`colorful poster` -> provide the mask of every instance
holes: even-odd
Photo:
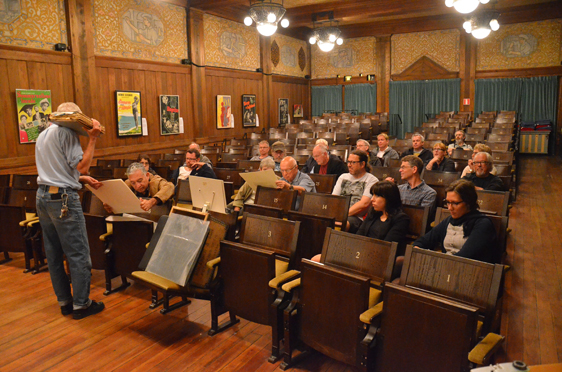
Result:
[[[34,143],[41,132],[48,127],[48,116],[52,111],[51,94],[50,90],[30,90],[16,89],[16,99],[18,118],[18,124],[20,144],[30,143]]]
[[[302,118],[303,116],[303,109],[302,104],[294,104],[293,117],[296,118]]]
[[[163,135],[180,134],[179,125],[179,119],[180,115],[179,106],[179,95],[160,95],[160,112],[161,134]]]
[[[118,135],[119,137],[123,136],[142,135],[142,122],[141,99],[141,91],[116,91],[116,99],[117,121]]]
[[[284,126],[288,124],[289,122],[289,113],[288,109],[289,105],[289,99],[284,98],[280,98],[279,100],[278,98],[278,123],[280,126]]]
[[[243,123],[243,127],[256,127],[256,95],[242,95],[242,103]]]
[[[217,129],[221,129],[234,128],[233,118],[232,117],[231,100],[231,96],[221,95],[217,95]]]

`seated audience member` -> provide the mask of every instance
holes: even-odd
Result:
[[[227,206],[236,212],[240,212],[245,204],[254,204],[256,190],[252,189],[246,181],[238,191],[233,201]],[[269,169],[273,170],[275,166],[273,159],[269,156],[260,161],[259,171],[264,171]]]
[[[345,164],[338,156],[329,154],[327,148],[322,145],[316,145],[313,150],[312,155],[313,160],[314,158],[314,164],[308,173],[323,174],[335,174],[339,178],[340,175],[348,172],[348,168]]]
[[[143,164],[137,162],[130,164],[126,172],[128,178],[125,182],[131,189],[136,196],[140,197],[140,205],[143,210],[148,211],[154,206],[164,203],[174,196],[175,189],[174,185],[157,175],[153,175],[147,171]],[[113,213],[112,207],[104,203],[104,207],[109,213]]]
[[[370,203],[372,197],[371,188],[378,180],[375,176],[368,172],[370,168],[368,164],[368,157],[366,153],[360,150],[354,150],[349,154],[347,164],[350,173],[345,173],[340,176],[337,181],[332,194],[343,196],[351,195],[350,207],[348,213],[348,217],[347,226],[341,228],[352,233],[356,233],[362,222]]]
[[[280,171],[280,166],[281,162],[286,155],[285,152],[285,146],[283,142],[279,141],[278,141],[274,143],[273,144],[271,148],[273,158],[275,163],[275,167],[274,171]]]
[[[311,155],[307,160],[301,170],[301,172],[306,173],[314,173],[313,170],[314,168],[317,164],[313,156]],[[329,146],[328,142],[324,139],[319,139],[315,141],[315,146],[319,145],[323,146],[328,150],[329,150]],[[330,153],[330,158],[335,158],[339,159],[339,157],[335,155],[331,154]]]
[[[259,143],[259,155],[254,156],[249,160],[253,161],[257,161],[262,160],[269,157],[273,159],[269,154],[270,147],[268,141],[264,140]]]
[[[484,144],[479,144],[475,145],[472,155],[472,159],[468,159],[468,164],[464,169],[461,175],[461,179],[462,178],[473,172],[474,172],[474,168],[473,161],[477,153],[482,152],[486,152],[490,154],[492,153],[492,151],[490,147]],[[494,166],[490,172],[491,174],[496,175],[497,175],[497,170],[495,166]]]
[[[178,179],[187,179],[191,175],[200,177],[211,178],[217,178],[213,170],[208,164],[201,162],[200,154],[198,150],[194,149],[188,149],[186,153],[186,161],[184,165],[175,170],[172,176],[172,179],[175,185]]]
[[[502,180],[498,177],[490,173],[493,167],[492,156],[486,152],[480,152],[474,157],[473,164],[475,171],[462,178],[463,179],[470,181],[474,184],[477,190],[483,190],[504,191],[504,185]]]
[[[139,154],[136,161],[144,165],[147,172],[151,173],[152,175],[156,175],[156,172],[152,169],[152,165],[153,165],[148,155],[146,154]]]
[[[363,151],[368,155],[369,161],[370,162],[368,162],[371,167],[376,166],[382,166],[383,164],[381,160],[373,153],[370,150],[370,146],[369,142],[363,139],[358,139],[356,143],[356,148],[359,150]]]
[[[471,182],[462,179],[452,182],[447,189],[446,203],[451,214],[425,235],[412,243],[416,247],[433,250],[440,249],[445,253],[490,263],[499,263],[501,256],[496,236],[496,231],[491,220],[478,210],[477,195],[475,187]]]
[[[308,175],[299,171],[297,162],[293,157],[287,156],[281,161],[280,168],[283,177],[275,182],[278,189],[293,190],[297,190],[299,195],[295,209],[298,209],[300,196],[304,192],[316,192],[315,183]]]
[[[200,154],[200,158],[200,162],[207,164],[208,166],[212,168],[213,166],[212,162],[209,158],[204,155]],[[201,151],[200,147],[197,143],[193,142],[189,145],[188,149],[194,149],[198,151],[200,153]]]
[[[406,156],[413,155],[419,157],[423,162],[423,164],[427,164],[433,157],[432,152],[428,150],[423,147],[424,141],[424,137],[418,133],[414,133],[412,136],[412,145],[413,147],[406,151],[402,154],[402,158]]]
[[[421,179],[421,173],[423,169],[423,162],[416,156],[411,155],[401,159],[402,161],[399,172],[400,172],[402,180],[406,180],[407,182],[398,186],[403,204],[433,208],[437,193]],[[394,179],[389,177],[387,180],[394,182]]]
[[[455,172],[455,163],[450,159],[446,156],[447,152],[447,148],[445,144],[441,143],[436,143],[433,148],[433,155],[434,155],[433,159],[428,162],[425,168],[430,171]]]
[[[404,255],[406,243],[406,237],[409,229],[410,219],[408,215],[403,212],[401,208],[402,204],[398,188],[394,183],[387,181],[380,181],[373,185],[370,190],[372,195],[371,203],[366,216],[356,234],[385,241],[398,243],[398,254]],[[313,261],[320,262],[321,255],[317,255],[312,258]]]
[[[472,150],[472,147],[464,142],[466,137],[466,136],[464,132],[465,131],[459,130],[455,132],[455,142],[448,145],[448,154],[450,155],[452,154],[454,149],[471,150]]]
[[[400,159],[398,152],[393,149],[389,146],[389,138],[386,133],[382,133],[377,136],[377,142],[378,148],[374,149],[373,152],[377,158],[382,159],[383,164],[381,165],[388,167],[390,159]]]

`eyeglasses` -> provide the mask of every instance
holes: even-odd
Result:
[[[489,164],[489,162],[485,161],[480,161],[478,162],[473,162],[474,165],[480,165]]]
[[[443,200],[444,206],[445,204],[448,208],[449,207],[451,206],[456,207],[461,204],[465,202],[464,201],[456,202],[447,201],[446,199]]]
[[[285,170],[281,169],[280,172],[283,173],[287,173],[293,170],[298,166],[296,164],[295,166],[289,169]]]
[[[357,164],[362,162],[360,161],[352,161],[348,160],[347,163],[348,164]]]

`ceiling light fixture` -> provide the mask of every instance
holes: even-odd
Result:
[[[475,38],[479,39],[483,39],[487,37],[492,31],[497,31],[500,26],[498,20],[497,20],[500,14],[496,11],[487,11],[480,14],[472,16],[464,22],[463,27],[467,33],[471,33]]]
[[[289,21],[284,17],[286,10],[283,5],[283,0],[279,2],[272,0],[250,0],[250,6],[249,15],[244,20],[244,24],[247,26],[251,26],[255,21],[256,27],[259,33],[264,36],[271,36],[277,31],[278,23],[280,23],[281,27],[286,28],[289,26]]]
[[[334,45],[343,45],[343,40],[340,36],[342,31],[337,27],[338,21],[333,20],[333,12],[325,12],[329,16],[327,20],[321,21],[317,21],[317,14],[313,15],[313,30],[309,39],[309,44],[317,44],[321,51],[328,52],[334,49]],[[324,13],[320,13],[319,15],[324,15]]]
[[[485,4],[491,0],[446,0],[444,4],[448,7],[453,7],[460,13],[467,14],[473,12],[477,8],[480,3]]]

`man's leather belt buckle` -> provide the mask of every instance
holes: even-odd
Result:
[[[59,187],[55,186],[49,186],[48,191],[48,193],[53,194],[58,194],[59,192]]]

